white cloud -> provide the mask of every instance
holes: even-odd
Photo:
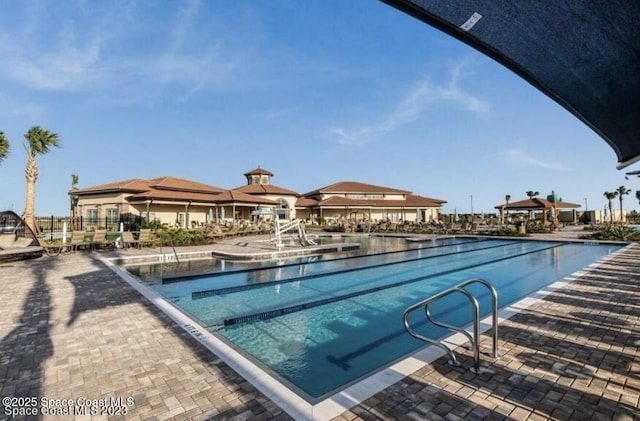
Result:
[[[540,159],[529,154],[521,147],[514,147],[502,151],[502,155],[509,163],[517,165],[523,165],[547,169],[563,171],[568,170],[565,166],[550,161],[546,158],[544,159]]]
[[[225,48],[224,38],[216,35],[199,17],[201,1],[190,0],[177,4],[172,16],[151,22],[144,16],[136,16],[136,5],[132,2],[112,7],[93,6],[87,9],[69,9],[66,14],[73,15],[54,25],[47,21],[47,12],[29,10],[25,17],[23,28],[0,28],[0,60],[11,65],[0,66],[0,77],[36,91],[76,92],[89,93],[96,100],[134,102],[154,102],[158,97],[168,96],[176,101],[185,101],[201,89],[223,87],[238,66],[240,54]]]
[[[40,119],[43,113],[42,107],[38,104],[31,102],[27,102],[6,97],[7,96],[0,95],[0,116],[17,117],[24,117],[25,120],[36,121]]]
[[[449,83],[444,86],[434,85],[427,79],[416,82],[405,97],[400,100],[393,111],[378,124],[364,125],[349,128],[341,127],[334,127],[329,129],[329,133],[336,137],[338,143],[360,146],[364,145],[377,138],[385,135],[393,131],[397,128],[415,121],[428,110],[428,108],[436,104],[448,102],[461,106],[464,110],[476,113],[487,113],[490,108],[489,104],[483,100],[463,90],[459,84],[461,77],[461,66],[456,66],[451,70]]]

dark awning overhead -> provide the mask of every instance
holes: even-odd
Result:
[[[640,160],[640,0],[567,0],[563,1],[489,0],[381,0],[386,3],[407,13],[459,39],[506,66],[556,101],[589,126],[611,146],[617,155],[620,169]]]

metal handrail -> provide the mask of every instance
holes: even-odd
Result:
[[[450,358],[449,364],[455,366],[460,366],[455,353],[448,347],[436,340],[421,335],[411,328],[408,321],[408,317],[411,312],[419,308],[423,307],[427,318],[434,324],[462,334],[468,339],[471,345],[470,348],[474,353],[474,365],[470,370],[478,375],[481,371],[480,364],[479,335],[479,307],[478,302],[474,295],[463,288],[474,283],[480,283],[487,287],[492,297],[492,317],[493,339],[493,352],[491,356],[495,358],[499,358],[498,347],[498,302],[497,293],[494,287],[488,281],[478,278],[472,278],[446,290],[442,291],[408,307],[403,313],[403,324],[408,333],[414,337],[437,346],[445,351]],[[469,334],[466,330],[456,326],[449,325],[434,319],[429,309],[429,304],[456,292],[461,293],[467,297],[472,305],[473,315],[473,335]]]
[[[168,233],[159,232],[155,232],[157,236],[163,238],[168,238],[169,240],[170,245],[173,251],[173,253],[177,263],[180,263],[180,261],[174,245],[173,242],[173,236]],[[160,252],[161,256],[163,254],[162,249],[162,240],[160,243]]]

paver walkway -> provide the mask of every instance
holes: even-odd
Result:
[[[3,399],[0,419],[8,419],[4,397],[48,399],[74,399],[71,409],[78,409],[78,398],[95,399],[115,397],[125,399],[107,407],[128,413],[108,419],[142,419],[286,420],[291,418],[96,259],[98,253],[80,253],[0,265],[0,395]],[[486,367],[486,372],[478,377],[465,370],[471,365],[471,353],[463,353],[464,368],[451,368],[441,359],[361,403],[335,419],[344,420],[519,419],[598,419],[639,420],[640,372],[640,245],[633,245],[622,254],[501,324],[500,343],[503,356]],[[49,412],[69,410],[67,403],[52,402]],[[7,401],[15,409],[33,402]],[[69,416],[46,416],[42,419],[73,419]],[[99,415],[87,415],[79,419],[107,419]],[[491,348],[488,336],[482,348]],[[13,419],[38,419],[34,417],[17,417]],[[100,409],[101,401],[90,407]]]

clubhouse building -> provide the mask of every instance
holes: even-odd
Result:
[[[75,215],[83,217],[86,227],[105,220],[109,224],[117,223],[125,215],[138,216],[148,220],[185,228],[190,228],[213,223],[226,224],[241,220],[270,219],[275,215],[284,220],[301,219],[313,224],[320,219],[329,222],[338,222],[342,220],[364,221],[417,222],[438,220],[444,200],[415,195],[409,191],[351,181],[338,182],[303,194],[272,184],[273,173],[259,167],[244,174],[247,184],[230,190],[194,181],[168,176],[150,179],[130,179],[84,188],[70,190]]]

